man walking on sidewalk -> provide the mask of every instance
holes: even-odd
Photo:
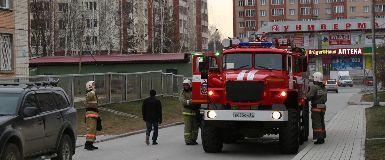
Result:
[[[156,93],[156,91],[155,90],[151,90],[150,93],[150,97],[144,100],[143,104],[142,105],[142,111],[143,119],[146,123],[146,127],[147,127],[145,143],[148,145],[149,145],[149,139],[152,129],[154,130],[152,138],[153,143],[151,144],[156,145],[157,145],[158,131],[158,125],[162,123],[162,109],[161,102],[155,97]]]
[[[326,109],[326,105],[325,104],[327,100],[327,89],[326,89],[324,84],[323,83],[323,74],[319,72],[315,72],[313,75],[314,83],[314,85],[310,87],[310,88],[306,96],[309,101],[311,101],[311,110],[312,114],[311,115],[312,121],[313,135],[313,139],[316,140],[313,144],[323,144],[326,137],[325,123],[324,118]]]

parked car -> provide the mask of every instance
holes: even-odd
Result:
[[[30,158],[44,159],[51,158],[57,160],[71,160],[74,153],[75,155],[76,129],[76,111],[70,102],[67,95],[63,89],[56,86],[57,82],[38,82],[40,83],[18,84],[0,84],[0,160],[6,160],[10,159],[18,160]]]
[[[326,86],[327,91],[336,91],[334,92],[338,93],[338,85],[337,80],[333,79],[328,79],[330,80],[327,80],[325,84]]]
[[[365,77],[364,81],[363,79],[363,84],[367,86],[373,86],[373,76],[367,76],[369,77]]]

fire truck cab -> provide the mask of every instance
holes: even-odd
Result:
[[[203,117],[201,134],[204,152],[222,152],[223,143],[231,143],[239,140],[260,138],[266,135],[279,135],[279,144],[281,152],[291,154],[298,152],[299,145],[308,140],[309,128],[309,108],[305,98],[305,93],[308,87],[307,62],[307,57],[303,48],[293,48],[286,46],[276,46],[274,49],[271,42],[241,42],[235,39],[224,41],[225,48],[221,54],[215,53],[194,54],[192,59],[193,61],[193,76],[192,80],[193,94],[193,103],[197,104],[201,104],[202,108]]]

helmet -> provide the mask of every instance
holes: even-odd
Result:
[[[316,72],[313,74],[313,78],[315,82],[323,82],[323,74],[320,72]]]
[[[86,89],[89,90],[93,90],[94,88],[93,87],[93,83],[94,85],[95,81],[88,81],[86,84]]]
[[[189,79],[185,79],[183,82],[183,84],[188,84],[191,88],[191,81]]]

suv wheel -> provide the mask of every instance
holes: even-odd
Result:
[[[288,109],[288,116],[289,114],[288,120],[285,125],[281,128],[280,127],[279,138],[279,146],[282,153],[287,154],[294,154],[298,152],[299,144],[299,121],[298,111],[295,109]]]
[[[71,142],[71,138],[67,135],[65,133],[62,138],[59,145],[57,153],[57,157],[54,158],[54,160],[72,160],[72,156],[74,148],[73,147]]]
[[[6,145],[6,148],[4,153],[2,157],[1,156],[1,160],[21,160],[22,158],[21,159],[21,154],[18,147],[14,144],[12,143],[10,143]]]

